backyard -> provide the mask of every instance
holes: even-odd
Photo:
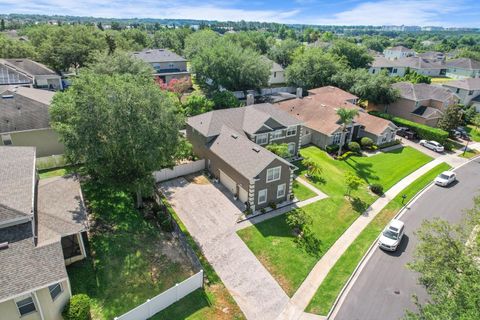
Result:
[[[320,253],[313,255],[308,253],[296,244],[295,239],[290,228],[287,224],[285,214],[239,231],[238,234],[279,283],[288,295],[292,296],[314,265],[329,248],[369,205],[379,197],[369,191],[368,184],[381,183],[386,191],[401,179],[431,160],[428,156],[412,148],[403,148],[369,157],[351,157],[345,161],[336,161],[323,151],[315,147],[307,147],[301,151],[302,156],[310,158],[319,164],[322,169],[322,175],[310,182],[330,197],[301,208],[313,218],[312,232],[321,240]],[[362,178],[363,184],[358,190],[352,191],[350,200],[345,197],[346,189],[344,178],[345,172],[351,172]],[[295,164],[300,168],[298,174],[303,176],[307,170],[299,163]]]
[[[465,128],[468,134],[470,135],[472,140],[476,142],[480,142],[480,129],[479,129],[472,125],[469,125],[465,127]]]

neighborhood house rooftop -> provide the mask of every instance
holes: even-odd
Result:
[[[148,63],[169,62],[186,62],[186,59],[171,51],[167,49],[148,49],[138,52],[133,52],[134,56]]]

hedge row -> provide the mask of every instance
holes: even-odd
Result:
[[[398,117],[393,116],[389,114],[383,113],[376,111],[370,111],[369,114],[389,120],[396,124],[398,126],[406,127],[416,132],[421,139],[430,140],[434,140],[438,142],[443,144],[447,139],[449,135],[448,132],[438,128],[429,127],[429,126],[421,124]]]

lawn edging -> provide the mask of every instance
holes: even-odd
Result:
[[[376,246],[380,235],[378,235],[373,241],[352,272],[340,291],[335,300],[330,308],[326,318],[329,319],[341,300],[344,296],[345,292],[352,282],[354,278],[356,278],[368,259],[370,258],[372,252]],[[393,218],[397,218],[401,216],[411,204],[417,200],[423,193],[433,185],[433,181],[431,181],[421,189],[405,204],[397,211]],[[420,179],[434,170],[439,167],[445,165],[445,162],[439,164],[417,179]],[[395,197],[389,203],[393,201],[397,197],[403,192],[401,192]],[[405,190],[411,186],[411,184],[404,189]],[[360,234],[357,239],[362,235]],[[351,246],[355,243],[353,243],[349,246]]]

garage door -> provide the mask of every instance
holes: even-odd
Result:
[[[240,187],[239,188],[239,198],[242,203],[244,203],[248,201],[248,192],[244,189]]]
[[[220,174],[220,181],[232,194],[236,194],[236,182],[221,170],[219,170]]]

